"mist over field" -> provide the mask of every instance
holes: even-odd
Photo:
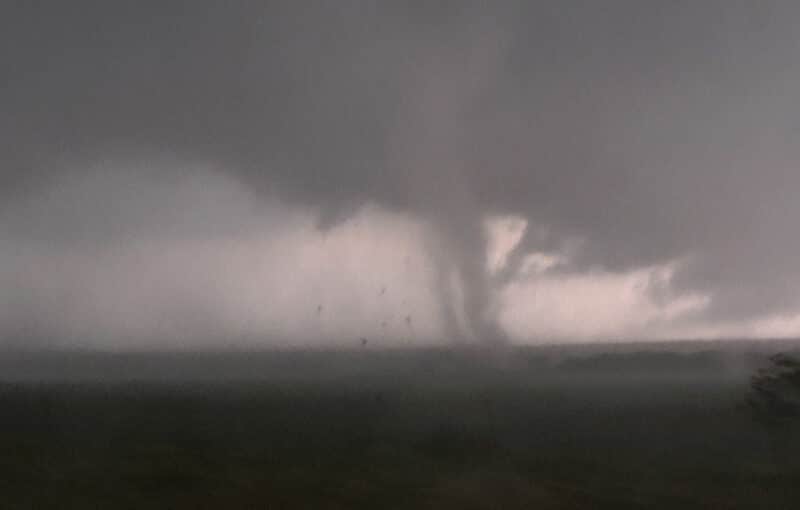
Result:
[[[116,508],[218,508],[266,504],[286,508],[369,508],[386,503],[395,508],[628,508],[790,508],[798,499],[798,455],[800,442],[795,421],[776,428],[758,421],[747,405],[750,375],[769,364],[770,352],[798,350],[798,342],[595,344],[514,349],[499,357],[497,347],[308,350],[175,352],[17,351],[0,357],[0,405],[4,418],[0,424],[0,487],[11,508],[82,508],[100,502]]]

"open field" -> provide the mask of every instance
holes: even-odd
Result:
[[[791,433],[777,443],[753,421],[744,407],[750,358],[735,370],[716,353],[594,353],[557,357],[534,350],[487,362],[479,352],[431,351],[160,355],[38,354],[8,356],[0,364],[5,382],[0,385],[0,486],[4,508],[462,508],[716,508],[789,508],[800,501],[800,473],[792,462]]]

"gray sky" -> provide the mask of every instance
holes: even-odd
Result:
[[[126,342],[124,346],[202,342],[345,342],[363,336],[396,342],[450,339],[537,341],[624,337],[793,335],[800,332],[797,219],[800,184],[800,5],[792,1],[706,1],[376,2],[106,2],[6,2],[0,9],[0,330],[7,342]]]

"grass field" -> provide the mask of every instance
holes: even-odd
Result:
[[[456,509],[575,508],[724,508],[781,509],[800,506],[800,472],[795,468],[791,433],[777,441],[753,421],[742,404],[747,390],[746,371],[732,373],[698,361],[697,355],[658,359],[660,369],[643,370],[647,360],[603,356],[551,365],[536,356],[515,356],[512,363],[482,363],[479,356],[444,351],[406,352],[172,356],[48,355],[1,363],[5,381],[0,387],[0,509],[275,508],[452,508]]]

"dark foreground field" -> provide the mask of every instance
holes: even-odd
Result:
[[[248,355],[116,355],[64,354],[6,357],[0,363],[3,382],[0,391],[0,509],[285,508],[452,508],[456,509],[575,508],[599,509],[652,508],[800,508],[800,473],[794,466],[790,433],[772,437],[754,422],[742,404],[747,390],[747,369],[731,370],[716,354],[604,355],[554,360],[531,352],[486,362],[481,354],[433,351],[406,353],[293,353]]]

